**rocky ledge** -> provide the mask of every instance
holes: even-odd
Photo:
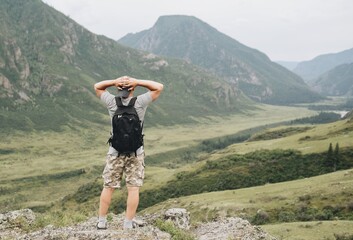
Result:
[[[26,230],[30,229],[30,226],[34,225],[36,220],[35,215],[31,210],[26,209],[0,214],[0,239],[17,239],[28,240],[32,239],[45,240],[50,239],[61,240],[68,239],[73,240],[94,239],[135,240],[139,239],[148,240],[168,240],[172,238],[171,234],[160,230],[155,223],[157,219],[172,222],[176,228],[181,229],[186,232],[190,238],[202,240],[227,240],[231,239],[242,240],[277,240],[265,232],[259,227],[251,225],[248,221],[235,217],[220,219],[213,222],[204,223],[191,227],[189,221],[190,217],[188,212],[185,209],[176,208],[170,209],[163,213],[151,215],[145,215],[135,221],[139,227],[129,230],[123,230],[122,221],[123,223],[123,215],[110,215],[111,219],[107,230],[96,230],[97,217],[93,217],[84,222],[72,226],[62,227],[55,227],[51,225],[46,226],[45,228],[26,233],[22,226],[27,226]]]

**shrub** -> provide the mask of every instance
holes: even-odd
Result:
[[[335,239],[338,240],[353,240],[353,234],[344,233],[342,234],[334,234]]]
[[[85,202],[91,198],[94,197],[99,196],[101,192],[102,188],[101,184],[95,181],[96,182],[91,182],[80,186],[76,193],[74,195],[74,199],[77,201],[75,202],[81,203]]]
[[[304,196],[299,196],[298,200],[299,198],[299,201],[303,202],[304,201],[308,201],[312,198],[311,197],[310,195],[302,195]]]
[[[278,215],[278,221],[283,222],[291,222],[295,221],[295,214],[291,211],[281,211]]]
[[[319,212],[318,213],[316,216],[317,220],[332,220],[334,216],[334,215],[332,211],[328,209],[325,209]]]
[[[262,225],[268,223],[270,219],[269,215],[266,211],[260,210],[259,210],[254,217],[251,222],[256,225]]]
[[[168,221],[164,221],[160,219],[157,219],[155,225],[162,231],[164,231],[170,234],[172,238],[172,240],[195,240],[195,239],[191,234],[176,227],[172,222]]]
[[[315,216],[317,215],[318,210],[315,208],[310,208],[310,206],[306,203],[302,204],[297,208],[296,214],[296,218],[300,221],[311,221],[315,220]]]

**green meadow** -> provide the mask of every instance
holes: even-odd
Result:
[[[107,147],[106,143],[109,133],[109,126],[102,126],[91,124],[89,128],[68,128],[59,132],[47,131],[16,132],[3,136],[0,145],[0,161],[2,165],[0,172],[0,206],[3,211],[29,207],[40,213],[40,226],[50,222],[57,225],[71,224],[96,214],[101,181],[101,174],[104,164]],[[201,169],[207,163],[217,162],[237,154],[244,154],[259,150],[293,149],[305,154],[326,152],[330,143],[334,145],[338,142],[341,149],[348,149],[352,147],[352,123],[347,120],[343,120],[328,124],[282,125],[295,119],[313,116],[319,112],[302,107],[290,107],[263,105],[258,105],[256,110],[225,118],[213,117],[197,119],[197,124],[149,127],[145,129],[146,167],[146,178],[142,193],[162,187],[169,181],[174,181],[186,174]],[[263,185],[254,187],[206,193],[170,199],[143,210],[139,214],[156,212],[170,207],[185,207],[191,212],[193,225],[203,221],[210,221],[221,216],[239,216],[259,225],[280,239],[335,239],[333,234],[353,234],[350,230],[351,222],[349,217],[352,210],[353,170],[343,170],[332,173],[305,179]],[[237,133],[253,129],[248,140],[233,144],[227,144],[225,148],[219,147],[204,149],[203,146],[209,146]],[[330,216],[336,211],[342,214],[344,220],[334,219]],[[124,189],[116,192],[114,197],[120,199],[126,193]],[[303,222],[295,221],[302,216]]]
[[[17,208],[49,206],[67,195],[74,193],[80,186],[100,177],[105,160],[105,155],[108,147],[106,143],[110,130],[109,126],[103,126],[91,124],[89,128],[68,127],[61,131],[41,131],[21,132],[15,131],[10,134],[3,134],[0,143],[0,161],[2,166],[0,170],[0,205],[2,209],[7,210]],[[258,105],[257,109],[248,112],[223,119],[218,117],[200,118],[198,124],[186,125],[147,127],[145,131],[145,147],[147,157],[162,153],[167,153],[161,161],[170,161],[168,152],[173,151],[179,152],[186,148],[191,148],[206,139],[232,134],[247,129],[273,123],[287,121],[300,117],[313,116],[317,111],[311,111],[301,107],[285,107],[266,105]],[[146,180],[145,189],[153,188],[160,183],[172,178],[175,173],[191,168],[193,166],[186,166],[176,169],[167,168],[154,165],[146,169]],[[146,160],[147,167],[150,164]]]
[[[268,232],[275,236],[280,240],[339,240],[352,239],[353,231],[353,221],[338,221],[327,221],[305,222],[300,222],[286,223],[270,225],[265,225],[261,227]]]
[[[91,128],[75,128],[58,132],[47,131],[15,132],[2,136],[0,144],[0,160],[2,164],[0,171],[1,180],[7,180],[49,174],[53,174],[70,170],[90,167],[96,165],[103,165],[108,146],[106,143],[109,136],[110,127],[91,124]],[[291,120],[297,118],[310,116],[316,114],[316,111],[311,111],[304,108],[296,107],[283,107],[266,105],[262,105],[255,111],[250,111],[246,113],[232,116],[225,119],[214,117],[198,119],[199,124],[187,125],[159,126],[145,129],[145,143],[146,155],[152,155],[195,145],[201,141],[206,139],[223,136],[236,133],[242,130],[263,125]]]
[[[238,216],[252,221],[256,218],[265,220],[269,220],[270,214],[276,212],[281,218],[282,222],[266,224],[261,224],[262,228],[282,240],[311,240],[334,239],[334,234],[353,236],[353,221],[342,220],[337,219],[327,221],[325,214],[330,214],[319,209],[346,209],[347,212],[353,212],[353,170],[345,170],[311,178],[247,188],[207,193],[171,199],[142,211],[144,213],[152,213],[168,209],[172,207],[182,207],[188,209],[192,216],[191,220],[195,226],[198,222],[211,221],[219,217]],[[295,214],[302,214],[301,217],[310,217],[310,214],[316,214],[323,220],[313,221],[291,222]],[[343,239],[352,239],[350,238],[340,238]]]

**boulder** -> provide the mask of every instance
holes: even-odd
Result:
[[[201,224],[193,231],[195,235],[197,240],[226,240],[230,239],[249,240],[275,240],[277,239],[264,232],[260,227],[251,225],[248,221],[240,218],[234,217],[229,217],[231,218],[220,219],[216,221],[203,224]]]
[[[172,221],[176,227],[180,228],[181,229],[186,229],[186,230],[190,228],[190,216],[189,212],[186,211],[188,210],[181,208],[171,208],[173,209],[168,209],[164,214],[164,218],[169,221]]]

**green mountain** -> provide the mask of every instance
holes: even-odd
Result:
[[[314,84],[319,76],[332,69],[339,65],[347,63],[353,63],[353,48],[341,52],[321,55],[316,57],[309,61],[300,62],[297,66],[293,71],[300,76],[310,85]]]
[[[212,74],[200,68],[183,61],[159,57],[152,54],[125,47],[115,41],[103,36],[93,34],[66,16],[38,0],[0,0],[0,112],[1,130],[7,130],[20,129],[24,130],[39,129],[48,129],[61,130],[63,126],[84,126],[91,123],[108,123],[106,111],[95,96],[93,89],[93,83],[106,79],[113,79],[123,75],[127,75],[142,79],[151,79],[162,82],[165,86],[165,90],[160,99],[151,109],[146,117],[151,119],[146,124],[167,124],[193,122],[195,118],[213,115],[219,115],[235,113],[252,104],[237,88]]]
[[[202,67],[225,78],[229,82],[238,87],[248,96],[258,101],[274,104],[287,104],[303,102],[311,102],[320,99],[319,95],[311,91],[301,78],[296,75],[285,68],[273,62],[264,54],[257,50],[248,47],[220,32],[206,23],[194,17],[176,15],[178,16],[163,16],[159,18],[152,28],[135,34],[129,34],[117,41],[133,48],[140,49],[164,56],[168,56],[185,60]]]
[[[321,93],[326,95],[337,96],[343,96],[341,95],[349,96],[353,96],[353,63],[348,64],[343,64],[336,67],[320,76],[313,85],[313,88]]]

